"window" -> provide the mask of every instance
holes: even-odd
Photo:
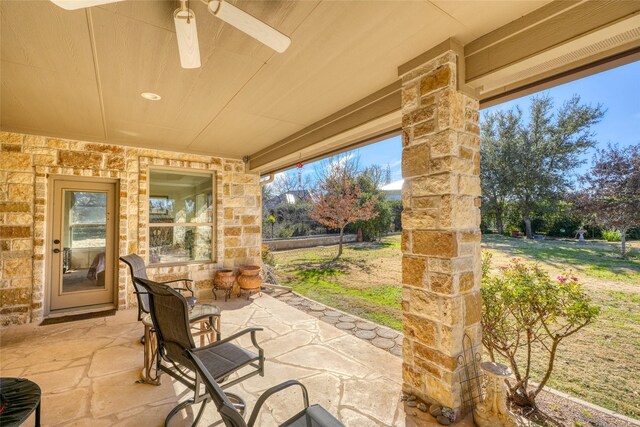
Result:
[[[100,192],[88,192],[68,190],[64,192],[64,201],[67,212],[65,216],[65,225],[69,230],[68,235],[65,239],[65,246],[72,248],[104,247],[106,243],[106,228],[107,194]]]
[[[149,176],[149,251],[151,264],[182,263],[212,260],[213,225],[213,173],[203,173],[162,170],[151,170]]]

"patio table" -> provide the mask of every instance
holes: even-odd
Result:
[[[40,427],[40,408],[41,390],[39,386],[30,380],[22,378],[0,378],[0,426],[4,426],[8,427],[21,425],[31,414],[35,409],[35,426]]]

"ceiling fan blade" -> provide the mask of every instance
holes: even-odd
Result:
[[[122,1],[124,0],[50,0],[55,4],[60,7],[67,10],[74,10],[96,6]]]
[[[174,13],[174,20],[179,52],[180,56],[181,66],[186,69],[195,68],[199,68],[201,65],[195,15],[191,9],[177,9]]]
[[[276,51],[280,53],[284,52],[290,45],[291,39],[285,35],[249,14],[229,3],[219,0],[213,0],[208,3],[208,7],[211,13],[217,17],[240,30]]]

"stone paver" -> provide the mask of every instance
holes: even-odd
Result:
[[[383,338],[391,339],[395,339],[399,334],[396,332],[390,329],[382,328],[380,328],[376,330],[377,335]]]
[[[375,324],[367,322],[361,321],[356,324],[356,327],[357,325],[358,329],[367,330],[374,330],[378,328],[379,326]]]
[[[345,330],[351,330],[355,328],[355,323],[342,321],[340,322],[335,324],[335,325],[338,329]]]
[[[325,313],[326,316],[335,317],[339,318],[339,317],[343,316],[343,313],[336,311],[330,310],[326,310]]]
[[[391,354],[395,355],[396,356],[402,357],[403,353],[403,349],[401,345],[396,345],[389,350]]]
[[[395,346],[395,342],[389,339],[378,337],[371,340],[372,344],[377,347],[383,349],[390,349]]]
[[[370,340],[376,338],[376,333],[372,331],[364,330],[358,330],[353,334],[357,337],[364,340]]]
[[[333,324],[340,323],[339,319],[340,318],[327,316],[325,314],[325,316],[320,318],[322,321]]]

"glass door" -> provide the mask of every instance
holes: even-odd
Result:
[[[53,203],[51,215],[53,221],[50,233],[50,291],[50,311],[80,308],[113,303],[114,299],[115,229],[115,183],[76,181],[65,179],[53,179]]]

